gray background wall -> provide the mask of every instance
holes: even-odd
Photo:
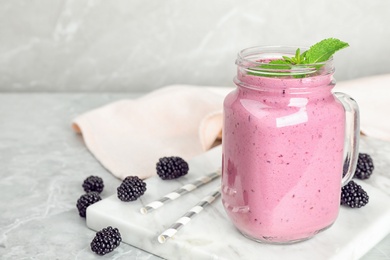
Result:
[[[324,38],[333,37],[349,42],[351,46],[336,55],[336,80],[344,80],[390,72],[390,0],[304,0],[298,1],[276,0],[198,0],[194,1],[176,0],[88,0],[0,0],[0,91],[147,91],[171,84],[180,83],[202,85],[232,86],[232,79],[235,73],[234,60],[239,49],[256,45],[310,45]]]

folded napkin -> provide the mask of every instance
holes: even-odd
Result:
[[[157,173],[155,169],[158,159],[164,156],[179,156],[186,160],[202,153],[211,148],[221,135],[222,123],[222,107],[224,96],[233,89],[213,87],[201,87],[182,85],[175,85],[159,89],[135,100],[120,100],[81,115],[74,119],[72,126],[77,133],[82,133],[86,145],[91,152],[102,165],[118,178],[122,179],[130,175],[135,175],[145,179]]]
[[[120,100],[78,116],[73,122],[73,129],[78,133],[82,133],[83,137],[88,148],[102,165],[118,178],[122,179],[130,175],[136,175],[142,178],[147,178],[156,174],[155,166],[159,158],[166,156],[179,156],[187,160],[208,150],[221,138],[222,124],[222,106],[224,98],[233,88],[201,87],[182,85],[175,85],[159,89],[137,99],[131,100]],[[389,118],[390,90],[390,74],[347,81],[338,82],[334,90],[344,92],[351,96],[358,102],[361,113],[361,129],[363,133],[369,136],[390,140],[390,122]]]

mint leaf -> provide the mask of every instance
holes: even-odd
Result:
[[[338,39],[333,38],[329,38],[321,41],[312,46],[305,52],[301,55],[304,55],[304,64],[312,64],[320,62],[324,62],[328,60],[335,52],[339,50],[349,46],[349,44],[341,41]]]
[[[284,75],[288,75],[291,73],[287,72],[283,73],[283,70],[290,70],[292,67],[290,62],[282,59],[277,59],[279,60],[273,60],[266,64],[263,64],[259,66],[252,68],[248,68],[248,72],[247,73],[248,75],[261,76],[273,76],[277,75],[280,76]]]
[[[286,60],[279,59],[277,60],[273,60],[271,61],[267,64],[262,65],[261,68],[271,69],[280,70],[284,70],[289,69],[291,68],[291,64],[290,62]]]

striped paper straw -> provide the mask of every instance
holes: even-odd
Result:
[[[180,229],[189,222],[207,206],[211,204],[217,198],[221,195],[219,186],[215,191],[211,193],[207,196],[203,198],[203,199],[180,218],[166,230],[160,235],[158,236],[158,240],[160,243],[164,243],[170,238],[175,235],[178,231]]]
[[[221,175],[221,171],[219,168],[216,172],[209,174],[205,175],[191,183],[185,185],[167,194],[159,199],[148,204],[144,207],[140,209],[141,214],[146,214],[154,210],[159,208],[165,204],[178,198],[183,195],[192,191],[195,189],[200,187],[208,183],[217,178]]]

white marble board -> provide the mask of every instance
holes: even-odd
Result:
[[[169,259],[303,259],[357,259],[361,257],[390,232],[390,196],[368,182],[356,181],[363,186],[370,196],[370,202],[365,207],[358,209],[341,208],[338,219],[332,227],[307,241],[291,245],[272,245],[257,243],[243,237],[228,220],[219,198],[213,205],[208,207],[185,226],[171,239],[164,244],[160,244],[157,239],[158,235],[221,183],[218,179],[146,215],[142,215],[139,210],[148,203],[189,182],[201,176],[218,168],[221,161],[221,148],[217,147],[205,154],[190,161],[190,171],[188,175],[172,181],[164,181],[155,176],[146,180],[148,190],[140,199],[134,202],[121,202],[115,194],[87,208],[87,226],[96,231],[108,226],[114,226],[120,229],[124,242],[164,258]]]

